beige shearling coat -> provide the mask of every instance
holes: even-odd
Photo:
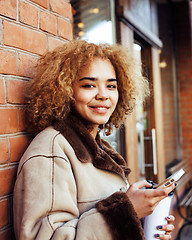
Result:
[[[82,122],[74,115],[70,115],[64,122],[55,123],[54,127],[50,126],[36,136],[24,154],[19,164],[17,176],[14,191],[14,199],[13,203],[14,213],[14,223],[15,235],[17,240],[75,240],[139,240],[144,239],[143,231],[140,222],[132,205],[125,193],[128,187],[126,178],[129,172],[124,160],[119,154],[112,149],[108,143],[102,140],[98,136],[96,140],[91,136]]]

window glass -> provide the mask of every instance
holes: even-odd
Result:
[[[106,1],[100,0],[72,0],[71,3],[72,6],[74,11],[74,37],[77,37],[89,41],[87,42],[100,43],[104,42],[107,43],[112,44],[114,41],[114,34],[115,36],[114,29],[115,31],[114,24],[114,0],[104,0]]]

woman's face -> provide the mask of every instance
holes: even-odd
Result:
[[[86,66],[82,69],[80,74],[77,79],[74,83],[73,88],[75,101],[74,106],[75,109],[81,117],[83,117],[86,121],[90,122],[90,125],[97,129],[99,125],[107,123],[110,117],[114,111],[116,107],[118,100],[119,94],[118,94],[116,74],[112,64],[109,60],[100,59],[96,57],[90,65]]]

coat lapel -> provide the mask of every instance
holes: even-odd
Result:
[[[131,170],[126,166],[125,160],[110,146],[110,144],[103,140],[101,140],[99,134],[97,136],[95,140],[88,131],[86,127],[77,115],[69,114],[68,118],[64,121],[61,121],[54,124],[55,129],[61,132],[73,148],[78,159],[83,163],[92,162],[95,167],[101,169],[111,171],[120,175],[124,178],[127,177]],[[103,150],[101,147],[102,144]]]

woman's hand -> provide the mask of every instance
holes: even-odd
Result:
[[[168,196],[168,193],[172,191],[175,187],[174,183],[170,186],[166,188],[162,189],[146,189],[144,188],[152,186],[145,180],[143,180],[130,185],[126,193],[132,203],[137,214],[139,218],[142,218],[152,213],[154,209],[161,200]]]
[[[171,223],[175,220],[174,216],[170,216],[166,217],[166,219],[168,223],[169,224],[157,226],[157,229],[161,231],[165,231],[166,232],[161,234],[157,234],[154,236],[158,239],[171,239],[171,235],[170,235],[171,233],[174,229],[174,225]]]

